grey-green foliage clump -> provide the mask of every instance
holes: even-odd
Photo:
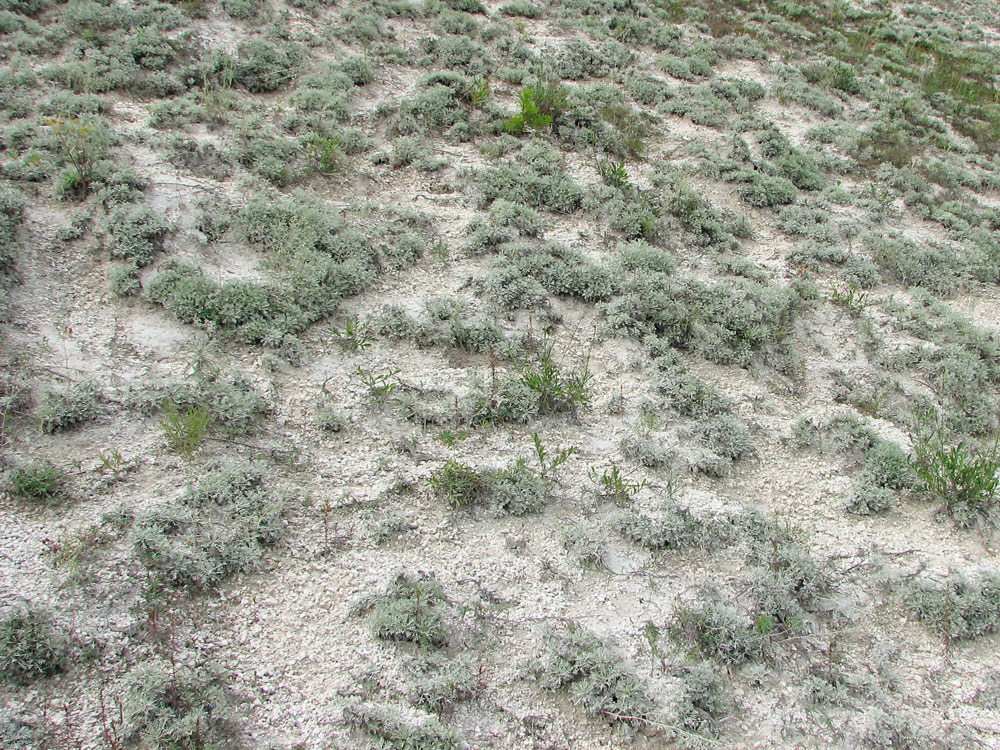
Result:
[[[966,576],[962,571],[953,571],[942,581],[919,579],[909,585],[903,596],[906,605],[920,620],[937,633],[949,639],[971,639],[1000,631],[1000,575],[991,571],[983,571],[973,578]]]
[[[7,471],[6,484],[12,494],[27,500],[44,503],[56,503],[68,498],[68,484],[69,478],[66,472],[48,460],[33,460],[16,464]]]
[[[701,471],[712,476],[725,476],[730,470],[734,462],[753,452],[752,440],[748,430],[743,423],[731,415],[723,414],[712,418],[698,425],[694,430],[705,453],[697,460],[696,467]]]
[[[420,318],[407,322],[412,336],[421,346],[448,345],[471,352],[482,353],[507,349],[508,345],[504,331],[495,318],[471,302],[460,298],[440,297],[426,300]],[[403,330],[397,310],[397,330]]]
[[[564,170],[562,153],[540,142],[531,142],[522,149],[517,159],[509,159],[499,166],[488,167],[478,173],[477,180],[480,196],[480,205],[485,208],[500,199],[538,209],[544,209],[559,213],[572,213],[581,207],[585,193]]]
[[[552,344],[546,344],[535,350],[534,355],[521,365],[520,369],[493,380],[488,389],[483,383],[475,382],[464,403],[470,423],[483,424],[491,422],[526,422],[534,416],[565,413],[574,414],[590,405],[591,400],[589,358],[575,368],[566,368],[556,361]]]
[[[608,76],[615,70],[627,66],[634,57],[627,47],[610,39],[596,46],[581,38],[574,38],[565,43],[557,52],[554,62],[554,69],[558,71],[563,78],[571,80],[581,80]]]
[[[279,347],[296,347],[296,334],[315,321],[332,313],[341,299],[366,289],[380,273],[410,266],[421,256],[428,242],[428,221],[419,215],[368,205],[356,207],[349,222],[340,210],[300,190],[284,198],[258,197],[251,199],[240,213],[239,224],[245,238],[266,253],[265,265],[275,273],[273,279],[266,282],[236,280],[218,283],[191,266],[176,265],[163,269],[148,285],[147,295],[183,320],[213,330],[226,330],[245,341]]]
[[[730,604],[709,600],[683,606],[677,609],[669,629],[673,638],[681,643],[691,645],[702,657],[714,659],[727,664],[739,664],[760,658],[765,654],[769,643],[767,628],[765,622],[758,623],[745,613]]]
[[[190,665],[154,658],[138,663],[126,676],[122,706],[125,738],[128,743],[153,750],[180,750],[199,747],[204,750],[231,750],[239,745],[240,732],[225,675],[211,664]]]
[[[656,719],[659,709],[638,677],[630,668],[613,643],[601,639],[575,625],[562,629],[552,629],[545,633],[541,661],[538,668],[538,682],[546,691],[566,690],[571,701],[588,713],[615,725],[638,728]]]
[[[833,588],[834,582],[825,566],[816,561],[810,550],[793,530],[766,521],[748,524],[748,546],[746,560],[746,588],[751,613],[758,628],[767,633],[789,634],[802,630],[806,624],[807,617],[821,597]]]
[[[712,543],[710,531],[704,522],[693,515],[690,510],[674,503],[665,503],[652,514],[645,514],[627,510],[620,511],[614,521],[615,528],[624,538],[652,550],[675,550],[687,547]]]
[[[718,211],[703,198],[686,179],[681,171],[670,170],[654,174],[652,180],[662,193],[663,211],[684,230],[689,239],[700,246],[722,249],[732,249],[738,244],[733,232],[733,228]]]
[[[879,439],[875,444],[864,453],[861,475],[855,480],[852,496],[847,509],[861,515],[883,513],[894,505],[895,496],[898,492],[912,489],[915,485],[917,477],[907,453],[895,443]]]
[[[4,682],[25,685],[38,678],[51,676],[64,670],[67,664],[68,656],[66,636],[54,622],[50,613],[40,606],[9,606],[0,618],[0,677]]]
[[[885,304],[886,310],[896,318],[895,326],[918,337],[927,343],[906,348],[886,357],[886,366],[893,370],[909,370],[928,380],[939,401],[941,415],[947,427],[955,432],[976,435],[992,435],[997,427],[994,387],[1000,380],[1000,338],[995,331],[977,326],[925,291],[915,291],[910,304],[891,302]]]
[[[272,41],[262,38],[252,38],[240,43],[237,48],[235,58],[230,60],[219,60],[216,67],[220,72],[230,66],[232,81],[252,93],[264,93],[274,91],[284,86],[293,79],[295,72],[303,57],[303,51],[299,45],[278,41]]]
[[[670,352],[653,359],[653,384],[657,393],[663,396],[664,404],[681,415],[701,420],[714,418],[728,413],[732,407],[730,402],[717,389],[689,371],[680,356],[675,352]]]
[[[145,416],[155,413],[168,403],[178,409],[204,408],[213,422],[232,434],[244,434],[252,430],[262,417],[272,408],[266,395],[245,375],[232,371],[217,373],[212,373],[189,380],[172,379],[151,381],[140,384],[130,385],[126,394],[126,404]]]
[[[456,140],[468,140],[474,129],[470,109],[473,81],[457,73],[441,71],[421,78],[414,93],[400,102],[393,124],[396,132],[405,135],[429,135],[435,131],[445,131]]]
[[[961,264],[954,251],[948,248],[927,244],[919,244],[899,234],[869,233],[863,237],[864,244],[874,261],[881,269],[904,285],[920,287],[936,295],[949,295],[956,291],[960,279]]]
[[[675,639],[696,649],[703,657],[736,664],[760,658],[781,638],[803,632],[807,627],[809,616],[822,596],[831,590],[833,581],[825,567],[816,561],[808,548],[790,529],[783,528],[754,512],[743,512],[727,518],[715,519],[724,540],[730,542],[742,539],[746,552],[743,577],[739,584],[739,594],[733,599],[714,592],[693,603],[678,608],[670,630]]]
[[[26,203],[21,194],[8,187],[2,187],[0,191],[0,273],[7,274],[13,269],[17,242],[16,233],[19,226],[24,222],[24,210]]]
[[[875,750],[891,749],[912,750],[935,745],[934,739],[916,725],[913,718],[905,714],[889,713],[879,707],[873,707],[862,716],[857,735],[861,746]]]
[[[668,97],[660,106],[661,112],[687,118],[695,124],[722,130],[728,129],[736,113],[748,113],[753,110],[756,102],[763,98],[765,91],[759,83],[738,79],[719,79],[709,83],[696,86],[683,90],[673,97]],[[697,67],[692,69],[689,64],[684,66],[672,64],[672,71],[684,75],[689,69],[693,74]]]
[[[787,339],[795,314],[802,303],[793,290],[780,288],[765,281],[736,278],[724,284],[707,284],[691,279],[678,283],[659,275],[646,274],[628,282],[625,293],[602,306],[608,327],[612,332],[640,339],[654,336],[662,345],[683,349],[694,349],[715,363],[747,366],[759,352],[780,351],[787,347]]]
[[[590,302],[608,299],[615,290],[614,280],[608,269],[586,258],[579,250],[557,242],[547,242],[536,244],[525,242],[505,243],[499,247],[502,258],[494,272],[506,279],[521,279],[523,283],[535,282],[548,292],[557,296],[574,297]]]
[[[37,747],[40,733],[36,731],[29,722],[15,718],[14,713],[5,709],[0,711],[0,745],[9,750],[32,750]]]
[[[673,273],[677,265],[677,261],[671,253],[665,249],[640,239],[620,243],[616,246],[617,264],[628,272],[645,273],[651,272],[667,275]]]
[[[112,257],[132,262],[137,267],[144,267],[152,261],[156,253],[162,249],[164,238],[172,230],[172,226],[148,207],[119,206],[113,209],[107,220],[107,247]]]
[[[434,575],[421,572],[416,574],[399,572],[381,594],[368,598],[356,608],[367,615],[368,622],[375,636],[383,640],[415,643],[427,649],[437,649],[447,645],[451,637],[452,627],[449,623],[452,615],[451,606],[441,585]]]
[[[478,690],[477,680],[473,672],[471,661],[467,658],[450,659],[435,654],[425,658],[416,658],[407,663],[406,668],[407,675],[406,684],[407,698],[411,704],[426,710],[440,713],[458,703],[473,698]]]
[[[288,501],[279,494],[264,487],[261,471],[250,464],[229,463],[207,472],[200,481],[183,492],[178,503],[160,506],[137,516],[130,534],[136,557],[166,586],[204,588],[217,585],[233,574],[254,569],[258,566],[267,550],[277,544],[285,534],[284,515]]]
[[[702,661],[683,665],[675,673],[681,684],[681,694],[674,708],[677,726],[684,731],[711,737],[718,736],[722,719],[728,714],[729,706],[719,668],[710,662]]]
[[[421,721],[402,719],[404,710],[402,706],[383,705],[368,703],[357,703],[344,707],[343,712],[343,722],[358,729],[378,747],[387,750],[458,750],[466,745],[457,731],[443,724],[436,717],[429,717]]]
[[[529,468],[525,460],[520,459],[501,469],[476,470],[450,458],[429,480],[433,491],[453,508],[483,506],[489,508],[497,516],[513,515],[517,516],[538,512],[543,508],[548,496],[548,488],[543,478]]]
[[[916,487],[917,478],[908,454],[897,444],[881,437],[861,418],[853,414],[844,414],[833,417],[825,425],[817,425],[804,418],[796,424],[796,442],[799,446],[840,453],[862,468],[854,479],[852,491],[847,504],[847,511],[861,515],[882,514],[894,506],[897,494]]]
[[[50,434],[70,429],[92,420],[97,416],[99,407],[99,392],[93,384],[83,383],[62,391],[49,389],[44,391],[39,399],[38,414],[42,431],[46,434]]]

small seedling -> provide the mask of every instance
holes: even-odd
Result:
[[[113,480],[118,480],[137,467],[138,462],[127,460],[117,449],[113,449],[106,453],[103,451],[99,451],[98,456],[98,464],[96,468],[97,472],[103,475],[108,476]]]
[[[368,390],[369,394],[375,403],[381,404],[385,402],[391,394],[399,388],[399,381],[394,379],[401,371],[397,369],[390,370],[383,373],[377,373],[364,369],[360,365],[356,367],[356,371],[363,384]]]
[[[536,432],[532,434],[536,456],[540,465],[539,474],[543,479],[547,479],[550,473],[552,472],[570,458],[577,451],[575,446],[561,449],[552,458],[542,443],[540,438]]]
[[[852,284],[844,291],[838,290],[834,290],[829,297],[830,302],[846,309],[851,317],[857,317],[868,307],[872,304],[869,295],[860,291],[857,286]]]
[[[624,162],[616,162],[609,160],[603,160],[597,163],[597,171],[603,182],[607,185],[623,191],[629,190],[631,186],[630,182],[630,178]]]
[[[438,438],[442,444],[448,447],[453,447],[456,443],[469,437],[470,433],[468,430],[458,430],[444,429],[439,433]]]
[[[487,79],[483,78],[478,78],[471,83],[468,95],[470,106],[474,108],[481,107],[488,99],[491,92],[490,85]]]
[[[610,500],[619,505],[628,504],[646,485],[646,480],[636,481],[632,479],[616,465],[600,474],[592,466],[588,472],[588,476],[595,485],[597,497],[602,500]]]
[[[190,406],[182,412],[171,402],[167,401],[163,403],[164,416],[160,421],[160,427],[163,432],[169,447],[187,458],[191,457],[199,447],[211,420],[206,408],[201,406]]]
[[[372,341],[371,331],[367,323],[359,320],[358,316],[353,315],[345,323],[343,329],[331,328],[332,333],[343,350],[362,351],[370,345]]]

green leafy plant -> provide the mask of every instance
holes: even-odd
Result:
[[[536,457],[540,467],[539,472],[540,476],[544,479],[548,478],[553,471],[567,461],[576,451],[576,446],[560,449],[554,456],[550,454],[543,444],[537,432],[532,434]]]
[[[13,468],[8,472],[8,482],[13,494],[28,500],[46,503],[53,503],[61,501],[67,497],[66,483],[67,477],[64,471],[54,465],[50,460],[30,462]]]
[[[72,165],[72,170],[64,179],[65,194],[73,194],[80,200],[88,195],[95,176],[95,165],[99,144],[97,138],[99,132],[94,124],[79,118],[52,117],[44,119],[42,123],[50,128],[58,143],[63,155]]]
[[[365,369],[358,365],[356,371],[362,383],[368,390],[369,395],[376,404],[383,404],[399,387],[399,382],[395,378],[401,371],[396,368],[382,373],[378,373]]]
[[[851,317],[859,317],[863,311],[872,304],[870,297],[867,293],[860,291],[855,284],[851,284],[845,290],[835,289],[831,292],[829,299],[830,302],[846,309]]]
[[[486,102],[491,94],[491,90],[489,82],[486,78],[477,78],[469,85],[468,96],[469,102],[471,107],[476,108],[483,106]]]
[[[912,435],[913,451],[911,461],[918,478],[918,489],[943,501],[950,515],[960,527],[967,527],[987,518],[993,507],[1000,484],[1000,436],[988,449],[980,450],[962,441],[949,445],[947,433],[939,423],[927,431],[918,424],[917,431]],[[937,413],[931,412],[928,418],[935,419]]]
[[[539,131],[552,127],[555,120],[568,108],[568,102],[562,87],[555,83],[524,87],[521,92],[519,99],[520,113],[509,119],[503,125],[504,132],[514,135],[521,135],[528,129]]]
[[[438,438],[443,445],[450,447],[454,446],[458,442],[467,438],[471,433],[467,430],[460,430],[444,429],[438,434]]]
[[[37,607],[11,607],[0,620],[0,680],[19,684],[27,684],[40,677],[53,675],[65,669],[67,651],[64,636],[54,625],[48,612]]]
[[[597,497],[602,500],[610,500],[619,505],[628,504],[646,485],[646,480],[637,481],[629,478],[628,474],[622,471],[619,466],[615,465],[600,473],[592,466],[588,471],[588,477],[595,486]]]
[[[339,154],[339,142],[335,139],[316,134],[308,141],[308,150],[315,161],[319,171],[325,174],[333,174],[340,171]]]
[[[630,179],[626,166],[624,162],[617,162],[610,160],[600,160],[597,165],[598,174],[606,185],[625,191],[629,190],[631,186]]]
[[[163,405],[164,414],[159,423],[167,443],[170,448],[188,458],[192,456],[200,445],[211,422],[211,418],[208,411],[204,406],[196,405],[189,406],[182,411],[172,402],[166,401]]]
[[[591,400],[589,384],[593,377],[589,369],[589,358],[581,368],[566,373],[562,371],[554,360],[553,344],[549,343],[541,349],[534,364],[523,369],[520,375],[521,382],[538,395],[540,413],[554,413],[574,410],[579,407],[588,407]]]
[[[373,339],[369,325],[354,315],[345,322],[342,330],[331,326],[331,332],[342,349],[353,351],[362,351],[370,345]]]
[[[458,508],[478,503],[488,494],[488,485],[486,480],[481,474],[470,467],[452,459],[448,459],[440,469],[431,475],[428,481],[433,490],[446,500],[451,507]]]

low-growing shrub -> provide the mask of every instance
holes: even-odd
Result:
[[[560,155],[555,151],[556,162],[535,158],[529,153],[524,161],[509,161],[499,166],[486,168],[477,174],[480,196],[480,205],[485,208],[498,199],[537,208],[543,208],[558,213],[572,213],[580,207],[584,198],[584,191],[562,169]]]
[[[733,607],[721,602],[707,601],[684,606],[677,610],[669,629],[672,636],[681,644],[693,646],[702,656],[730,664],[739,664],[760,658],[765,654],[769,643],[770,625],[764,620],[757,622]]]
[[[746,175],[745,179],[739,182],[737,191],[741,198],[753,207],[772,207],[785,205],[795,202],[798,192],[796,186],[787,178],[776,176],[771,176],[757,172],[753,172]]]
[[[973,580],[960,572],[953,572],[943,581],[919,579],[910,584],[904,594],[904,603],[923,622],[934,631],[949,639],[970,639],[992,633],[1000,632],[1000,575],[994,572],[983,572]]]
[[[132,261],[139,267],[149,265],[157,251],[162,249],[164,239],[172,226],[146,206],[138,207],[121,206],[112,211],[107,222],[107,246],[111,257]]]
[[[153,380],[139,384],[130,385],[126,393],[126,404],[145,416],[164,410],[165,403],[171,405],[182,415],[193,410],[204,409],[211,422],[234,434],[244,434],[250,431],[271,408],[267,396],[246,376],[237,372],[228,371],[219,373],[211,373],[188,380]]]
[[[302,56],[301,50],[296,46],[285,43],[274,43],[258,38],[241,42],[237,48],[232,81],[252,93],[266,93],[280,88],[290,81],[294,76]]]
[[[378,747],[388,750],[459,750],[465,745],[460,734],[455,730],[442,724],[437,718],[431,717],[419,722],[408,721],[402,717],[401,707],[364,703],[349,705],[343,709],[343,721],[349,725],[357,728],[374,741]]]
[[[477,679],[468,658],[449,659],[433,655],[427,658],[417,658],[410,661],[406,666],[407,675],[406,690],[409,702],[425,710],[439,713],[459,702],[473,698],[478,691]]]
[[[711,543],[710,530],[687,509],[668,502],[653,514],[649,515],[628,511],[620,512],[615,520],[616,529],[622,536],[630,541],[652,550],[676,550],[691,546]]]
[[[440,469],[431,475],[429,482],[433,490],[453,508],[462,508],[476,506],[486,506],[497,516],[512,515],[518,516],[540,511],[547,500],[548,490],[543,478],[530,469],[524,459],[519,459],[503,469],[489,469],[478,471],[450,458]]]
[[[178,503],[158,506],[136,517],[131,533],[131,539],[136,556],[162,584],[176,588],[186,586],[200,589],[217,585],[233,574],[257,568],[267,549],[277,544],[285,534],[284,516],[288,501],[277,492],[264,488],[261,471],[248,464],[225,464],[205,473],[201,481],[185,490]]]
[[[421,573],[414,575],[400,572],[382,593],[363,602],[359,609],[363,613],[367,613],[368,622],[375,636],[383,640],[413,642],[428,650],[447,646],[451,636],[451,607],[442,587],[432,574]]]
[[[13,269],[15,260],[15,253],[17,246],[17,229],[23,222],[26,202],[22,195],[8,187],[1,187],[0,192],[0,273],[8,273]]]
[[[746,427],[739,421],[730,415],[721,415],[710,419],[696,428],[696,434],[706,453],[697,462],[698,469],[712,476],[723,476],[729,472],[733,463],[753,451],[752,440]]]
[[[637,728],[655,720],[659,711],[645,687],[611,642],[602,640],[577,626],[571,625],[563,630],[551,629],[545,633],[541,663],[538,668],[538,683],[546,690],[567,690],[571,701],[587,713],[613,724]]]
[[[190,665],[157,657],[141,662],[130,670],[126,677],[122,705],[125,738],[128,743],[155,750],[179,750],[183,748],[202,748],[206,750],[225,750],[236,746],[241,735],[224,673],[211,664]]]
[[[711,737],[719,736],[720,722],[729,712],[729,703],[726,698],[718,667],[709,662],[696,662],[681,666],[675,673],[681,684],[681,694],[675,706],[677,726],[684,731]]]
[[[99,392],[94,384],[84,383],[63,391],[45,390],[39,399],[38,414],[42,431],[47,434],[51,434],[73,428],[92,420],[97,416],[99,405]]]
[[[17,496],[27,500],[44,503],[55,503],[68,498],[68,476],[62,469],[54,465],[51,461],[30,461],[13,467],[7,471],[7,483],[12,493]]]
[[[6,682],[25,685],[38,678],[51,676],[65,670],[68,654],[65,636],[54,623],[48,611],[34,605],[8,607],[0,619],[0,679]]]

